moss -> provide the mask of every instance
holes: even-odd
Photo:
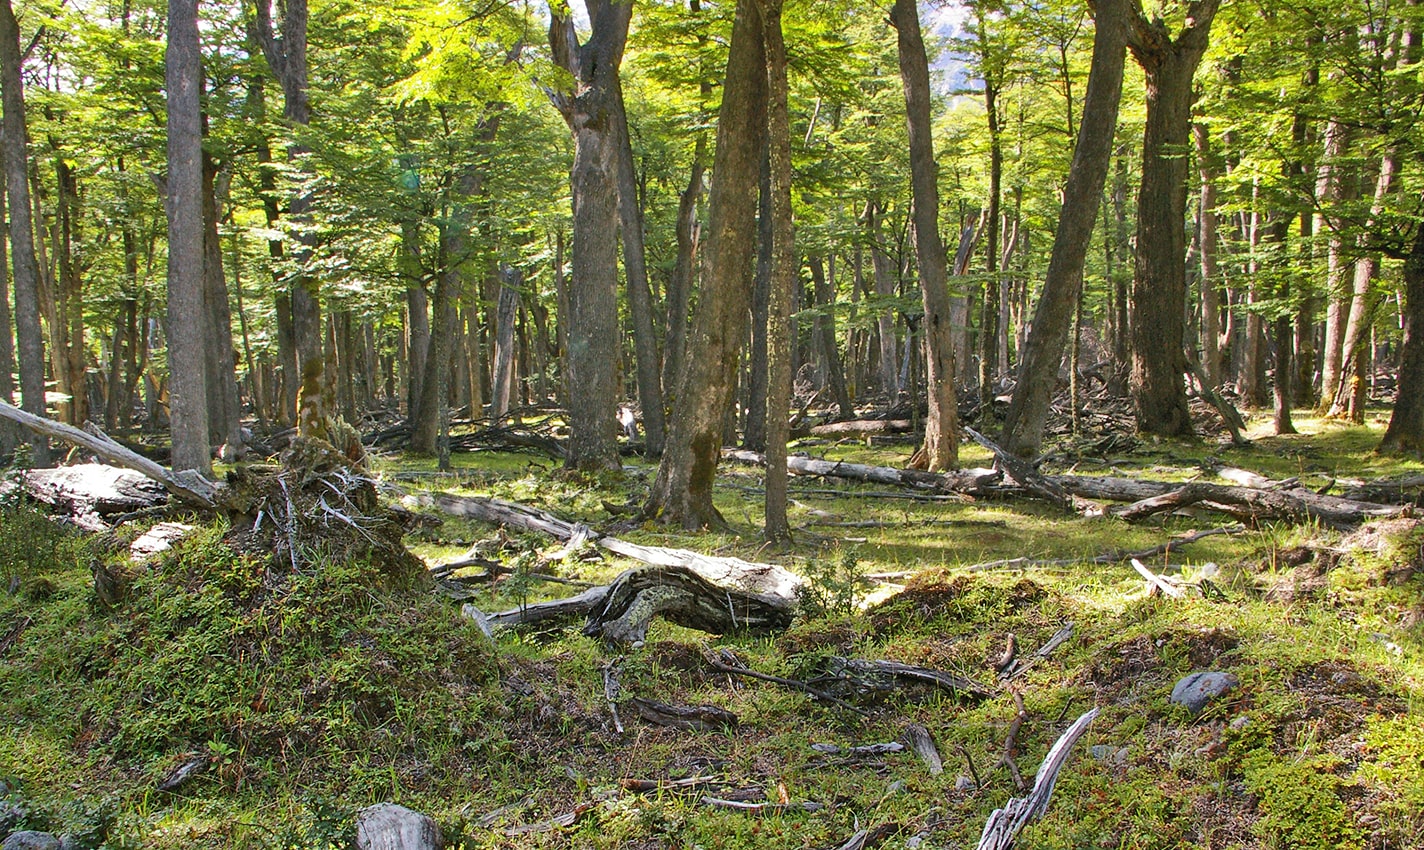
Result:
[[[1362,836],[1340,796],[1341,781],[1330,769],[1335,765],[1330,758],[1318,757],[1284,760],[1266,750],[1257,750],[1246,757],[1243,763],[1243,780],[1246,788],[1255,798],[1260,818],[1253,827],[1253,831],[1267,847],[1289,850],[1347,850],[1362,847]]]

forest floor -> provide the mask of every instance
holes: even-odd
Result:
[[[809,478],[791,480],[793,547],[779,552],[760,543],[761,470],[726,463],[715,494],[733,532],[691,535],[627,523],[608,511],[641,500],[654,467],[631,461],[622,475],[574,476],[531,454],[457,453],[450,474],[398,456],[378,460],[388,484],[523,502],[641,543],[778,563],[810,579],[804,612],[787,632],[768,637],[710,636],[657,621],[643,647],[618,654],[569,626],[485,636],[424,578],[392,577],[364,563],[318,563],[293,573],[225,546],[221,528],[205,528],[136,577],[126,601],[110,609],[95,601],[92,566],[128,540],[68,537],[15,503],[0,508],[0,569],[14,578],[0,602],[0,822],[70,834],[78,847],[344,847],[359,808],[388,799],[434,816],[452,846],[660,848],[972,847],[990,811],[1019,794],[1009,762],[1030,782],[1046,750],[1075,717],[1095,706],[1101,711],[1061,775],[1048,813],[1020,836],[1019,848],[1418,848],[1424,829],[1424,526],[1403,518],[1347,532],[1312,524],[1268,524],[1207,538],[1145,565],[1208,591],[1177,599],[1151,595],[1130,564],[1089,564],[1100,553],[1148,548],[1191,531],[1231,524],[1217,514],[1181,513],[1137,523],[1070,515],[1031,500],[912,500],[893,488]],[[1183,481],[1227,465],[1318,489],[1347,480],[1421,474],[1424,465],[1370,455],[1383,423],[1357,427],[1300,418],[1301,436],[1273,437],[1254,421],[1250,446],[1166,442],[1117,451],[1109,459],[1061,451],[1044,470]],[[603,584],[633,562],[580,549],[554,560],[559,541],[449,517],[412,534],[407,544],[431,564],[477,553],[514,570],[471,600],[486,612],[569,594],[577,589],[536,580],[535,571]],[[707,661],[710,649],[729,649],[754,670],[804,682],[839,657],[894,660],[950,672],[987,685],[988,698],[910,687],[855,697],[860,713],[776,684],[723,674]],[[693,731],[649,724],[626,701],[636,697],[730,710],[738,725]],[[1194,715],[1168,698],[1180,677],[1207,669],[1236,675],[1240,685]],[[804,444],[799,449],[834,460],[902,466],[913,445],[879,441]],[[1070,622],[1071,639],[1007,684],[993,670],[1011,633],[1025,657]],[[935,774],[912,752],[850,749],[904,740],[908,724],[921,724],[938,745],[945,769]],[[606,699],[604,669],[620,656],[622,735]],[[1071,562],[1039,567],[974,567],[1020,557]],[[203,768],[169,792],[157,788],[190,762]],[[963,464],[990,466],[987,452],[966,446]],[[760,810],[730,808],[707,799],[768,804]]]

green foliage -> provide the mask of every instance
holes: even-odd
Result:
[[[845,549],[831,557],[815,558],[808,563],[805,570],[807,582],[802,588],[799,601],[802,615],[812,618],[844,616],[855,612],[861,596],[871,584],[865,576],[866,570],[853,550]]]
[[[1283,850],[1346,850],[1360,847],[1362,837],[1338,793],[1342,783],[1331,770],[1337,766],[1333,759],[1326,757],[1301,757],[1297,760],[1288,760],[1264,750],[1259,750],[1246,757],[1243,766],[1243,780],[1248,791],[1256,797],[1260,818],[1253,826],[1253,831],[1268,847]]]
[[[77,539],[62,529],[40,508],[29,501],[17,487],[0,498],[0,589],[13,593],[22,590],[32,595],[45,596],[48,583],[42,574],[73,564],[80,547]]]

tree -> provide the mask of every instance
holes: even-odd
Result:
[[[1033,456],[1039,449],[1051,401],[1081,291],[1085,261],[1112,152],[1125,62],[1127,17],[1131,0],[1099,0],[1093,5],[1096,27],[1089,80],[1077,139],[1044,285],[1020,361],[1017,382],[1007,415],[1004,433],[1005,448],[1021,456]]]
[[[676,391],[668,441],[644,514],[666,523],[693,529],[726,525],[712,502],[712,487],[723,441],[723,419],[732,394],[749,309],[758,176],[765,135],[765,124],[745,117],[765,114],[768,94],[761,16],[755,0],[738,0],[719,117],[710,196],[704,284],[694,315],[688,350]]]
[[[168,246],[168,336],[171,426],[173,441],[172,465],[175,470],[191,469],[210,476],[211,472],[206,393],[206,328],[204,300],[204,231],[202,201],[202,122],[200,100],[202,77],[197,0],[169,0],[168,44],[165,56],[167,100],[168,168],[167,182]]]
[[[927,353],[928,412],[923,446],[929,471],[953,469],[958,463],[957,410],[954,361],[945,251],[938,229],[939,202],[937,169],[933,152],[928,65],[915,0],[896,0],[891,11],[891,22],[898,34],[899,61],[905,96],[913,190],[915,239],[924,313],[923,324]]]
[[[789,115],[786,48],[782,31],[782,0],[761,0],[768,96],[766,145],[770,180],[770,215],[772,238],[768,327],[768,369],[766,415],[766,470],[765,535],[769,541],[788,541],[791,535],[787,515],[787,443],[790,434],[789,411],[792,389],[792,362],[795,343],[792,313],[795,288],[799,279],[796,250],[793,241],[792,201],[792,163]]]
[[[574,281],[569,294],[569,349],[567,353],[570,437],[567,463],[570,468],[594,470],[620,468],[616,442],[616,365],[618,345],[617,290],[618,175],[621,145],[618,112],[621,108],[618,72],[628,32],[632,3],[595,0],[587,5],[593,31],[586,42],[579,45],[571,12],[557,9],[550,17],[549,35],[554,61],[574,78],[574,91],[550,91],[550,97],[564,117],[574,137],[575,153],[571,176],[573,210],[572,273]]]
[[[25,113],[22,77],[23,56],[19,42],[19,29],[10,0],[0,0],[0,95],[3,99],[3,138],[0,142],[10,214],[8,224],[15,291],[15,313],[22,405],[25,412],[45,416],[44,352],[39,299],[39,270],[36,258],[28,177],[28,135]],[[30,461],[39,467],[50,463],[48,445],[44,437],[34,436]]]
[[[1186,11],[1185,24],[1174,40],[1162,19],[1147,20],[1137,0],[1132,0],[1127,44],[1146,74],[1147,108],[1138,210],[1137,245],[1130,326],[1133,345],[1130,387],[1139,431],[1166,436],[1187,436],[1193,432],[1182,379],[1185,372],[1184,306],[1186,297],[1185,227],[1187,161],[1195,71],[1207,48],[1209,32],[1220,0],[1193,0]]]

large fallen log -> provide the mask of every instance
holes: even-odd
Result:
[[[1317,494],[1309,490],[1297,487],[1287,490],[1267,490],[1248,487],[1218,485],[1201,482],[1192,482],[1175,488],[1165,493],[1142,499],[1116,512],[1121,518],[1131,521],[1197,504],[1204,504],[1214,509],[1243,519],[1300,521],[1317,520],[1336,527],[1354,526],[1371,519],[1400,516],[1406,509],[1400,506],[1376,504]]]
[[[805,580],[779,566],[727,557],[705,555],[687,550],[643,545],[596,533],[582,524],[573,523],[536,508],[491,499],[426,493],[405,498],[407,507],[435,508],[445,513],[547,534],[563,541],[582,540],[610,552],[651,565],[624,571],[610,586],[591,588],[573,597],[530,605],[495,614],[485,614],[467,603],[462,610],[486,628],[528,624],[587,615],[586,634],[600,636],[614,644],[634,644],[643,641],[652,618],[659,616],[681,625],[716,634],[738,631],[761,632],[789,626]]]
[[[174,472],[116,443],[96,428],[89,432],[32,414],[0,401],[0,417],[12,420],[34,432],[74,444],[117,466],[134,470],[160,483],[171,493],[185,500],[210,509],[215,507],[218,485],[191,470]]]
[[[937,473],[916,470],[848,463],[791,455],[787,460],[788,472],[795,475],[830,477],[946,493],[950,492],[975,495],[998,483],[1002,477],[998,471],[987,469],[968,469]],[[765,467],[765,456],[760,453],[742,450],[725,450],[722,455],[726,459]]]
[[[161,505],[168,501],[168,494],[160,483],[136,471],[100,464],[81,464],[59,468],[24,470],[16,485],[0,482],[0,491],[9,486],[19,486],[36,499],[71,517],[79,527],[92,531],[102,531],[108,528],[107,518]]]
[[[1055,483],[1038,472],[1031,463],[1008,452],[994,442],[966,425],[963,429],[974,441],[994,454],[998,466],[1012,482],[1029,492],[1065,510],[1071,510],[1074,504],[1068,493]]]
[[[861,437],[893,433],[909,433],[913,427],[911,421],[906,419],[870,420],[861,419],[837,422],[818,425],[810,427],[810,434],[814,436],[848,436]]]

